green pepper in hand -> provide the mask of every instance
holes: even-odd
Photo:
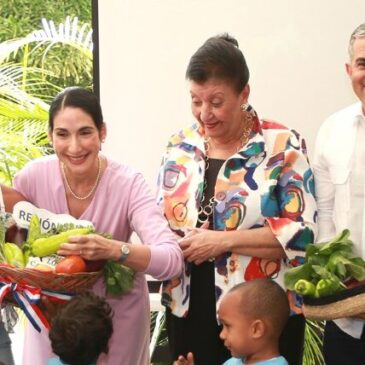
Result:
[[[316,287],[316,297],[321,297],[331,295],[336,293],[340,291],[343,287],[340,280],[336,277],[332,276],[334,277],[327,279],[320,279],[317,284]]]
[[[295,292],[300,295],[303,296],[309,296],[314,297],[316,292],[316,286],[311,282],[307,280],[301,279],[297,281],[294,287]]]

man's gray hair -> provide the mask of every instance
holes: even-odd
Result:
[[[353,57],[353,45],[355,40],[359,38],[365,38],[365,23],[362,23],[355,29],[351,35],[348,48],[348,51],[350,58],[351,61]]]

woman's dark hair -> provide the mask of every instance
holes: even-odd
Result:
[[[71,365],[89,365],[95,362],[101,353],[108,353],[108,342],[113,332],[112,315],[112,310],[108,303],[103,299],[90,292],[85,292],[72,298],[70,302],[66,304],[52,320],[49,335],[51,342],[53,352],[64,362]]]
[[[249,71],[244,57],[240,49],[239,50],[237,40],[226,33],[209,38],[194,54],[189,62],[186,72],[186,79],[194,81],[198,83],[205,83],[208,79],[215,78],[225,80],[233,86],[237,93],[241,92],[248,82],[249,78]]]
[[[104,124],[102,112],[100,104],[98,99],[94,93],[85,89],[78,87],[69,87],[64,90],[55,97],[52,102],[49,111],[49,130],[53,132],[54,124],[54,119],[58,112],[66,107],[80,108],[92,118],[95,125],[99,131],[100,131]]]

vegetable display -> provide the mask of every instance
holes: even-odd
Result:
[[[359,282],[365,280],[365,261],[353,253],[353,243],[350,238],[350,231],[346,229],[326,243],[309,244],[306,249],[305,261],[302,265],[288,270],[284,276],[284,283],[287,288],[295,291],[298,295],[319,298],[335,294],[347,288],[352,281]]]
[[[49,273],[64,274],[84,273],[92,271],[89,269],[95,267],[96,271],[103,270],[106,289],[107,293],[113,295],[120,295],[126,293],[133,287],[134,271],[116,262],[100,260],[96,262],[90,261],[86,262],[82,257],[74,255],[73,256],[63,257],[56,254],[61,244],[67,242],[70,236],[79,235],[84,235],[95,232],[91,227],[78,227],[71,223],[59,225],[50,232],[41,234],[40,219],[34,213],[30,220],[27,237],[26,241],[19,245],[9,242],[5,242],[5,234],[6,230],[4,217],[0,217],[0,262],[13,266],[20,269],[25,267],[43,271],[45,276]],[[109,234],[101,234],[104,236],[110,238]]]

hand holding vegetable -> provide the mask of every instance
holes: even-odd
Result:
[[[120,295],[126,293],[133,287],[134,271],[131,269],[114,261],[112,261],[115,255],[113,251],[117,251],[117,256],[120,255],[120,243],[97,234],[88,234],[69,237],[68,242],[61,245],[58,254],[67,256],[70,255],[80,255],[87,260],[94,261],[106,259],[107,261],[104,267],[104,277],[107,293],[114,295]]]
[[[5,243],[5,226],[0,223],[0,260],[4,262],[20,268],[24,267],[30,255],[30,267],[45,271],[45,275],[49,272],[55,272],[61,274],[68,274],[80,272],[91,272],[90,268],[97,268],[93,271],[103,270],[107,292],[108,294],[119,295],[125,293],[133,287],[134,271],[116,262],[111,261],[120,256],[120,242],[111,239],[110,235],[104,234],[103,235],[95,234],[92,227],[78,227],[71,223],[67,224],[59,225],[49,233],[41,234],[40,220],[35,214],[31,218],[26,242],[23,244],[22,249],[13,243]],[[34,260],[35,266],[32,263]]]
[[[94,233],[92,234],[85,234],[81,233],[66,237],[68,238],[59,246],[57,253],[62,256],[75,255],[79,255],[88,260],[92,260],[92,261],[104,259],[108,260],[113,258],[113,248],[119,252],[119,245],[118,241],[113,240]]]
[[[34,241],[31,245],[31,251],[34,256],[42,257],[57,253],[61,245],[62,244],[68,241],[69,237],[77,235],[85,235],[91,232],[91,228],[77,228],[62,232],[58,234],[43,238],[39,238]]]

